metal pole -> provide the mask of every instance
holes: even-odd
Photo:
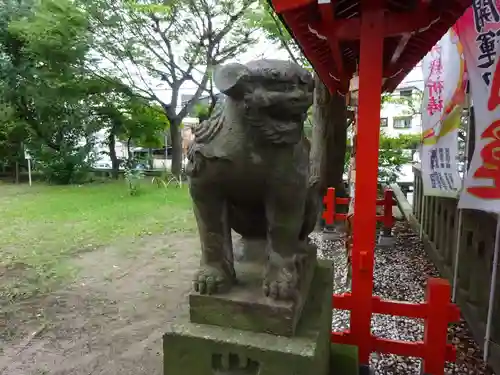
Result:
[[[452,297],[452,301],[456,303],[456,297],[458,282],[458,267],[460,255],[460,241],[462,233],[463,214],[463,210],[458,209],[458,201],[457,203],[458,221],[457,226],[457,230],[455,242],[455,254],[453,266]],[[467,101],[467,105],[468,111],[467,116],[468,118],[466,131],[464,157],[464,168],[462,182],[462,190],[468,169],[468,160],[469,142],[469,138],[471,118],[471,109],[470,92],[468,92],[466,97]]]
[[[492,315],[493,315],[496,284],[498,263],[498,256],[500,244],[500,215],[497,215],[497,219],[496,234],[493,259],[490,289],[489,302],[487,319],[484,346],[483,353],[483,361],[487,363],[489,352],[489,347],[491,332]]]
[[[32,182],[31,167],[31,159],[29,158],[27,159],[28,163],[28,170],[29,182],[29,186],[32,186]]]

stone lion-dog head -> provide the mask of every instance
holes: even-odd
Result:
[[[258,129],[265,140],[275,144],[290,144],[297,143],[302,137],[304,121],[307,117],[307,110],[312,105],[314,82],[311,74],[305,69],[290,61],[274,60],[255,60],[246,64],[232,63],[220,66],[214,71],[214,84],[222,92],[243,112],[243,121],[250,126]]]

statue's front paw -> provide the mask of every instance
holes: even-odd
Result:
[[[193,282],[193,287],[195,291],[201,294],[212,294],[225,292],[229,290],[231,286],[232,282],[231,278],[220,268],[214,266],[208,265],[202,265],[195,274]]]
[[[298,271],[294,264],[283,266],[278,266],[271,264],[267,265],[264,280],[263,290],[265,295],[276,300],[293,300],[296,298],[298,290]]]

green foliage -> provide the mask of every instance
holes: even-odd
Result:
[[[308,110],[306,119],[304,123],[304,132],[306,137],[311,141],[312,141],[313,127],[313,117],[314,119],[313,112],[313,106],[311,106]]]
[[[30,13],[24,16],[20,14],[8,24],[8,32],[24,46],[23,53],[36,61],[45,61],[48,66],[41,70],[48,74],[69,73],[85,60],[85,55],[89,48],[90,36],[87,30],[88,26],[86,14],[75,7],[72,1],[66,0],[43,0],[35,3]],[[66,82],[61,82],[63,88]]]
[[[3,0],[8,7],[0,16],[0,35],[3,41],[0,45],[0,90],[3,100],[0,105],[0,157],[7,163],[22,159],[22,144],[27,145],[32,152],[37,167],[44,173],[47,180],[57,184],[80,182],[93,161],[87,155],[93,147],[92,133],[104,127],[116,137],[138,146],[151,147],[163,147],[164,131],[169,127],[163,108],[133,94],[130,88],[117,79],[95,75],[87,68],[92,61],[90,51],[93,44],[88,15],[71,0],[42,0],[32,3],[26,0],[20,2]]]
[[[181,189],[183,180],[186,176],[185,177],[182,173],[180,176],[176,176],[169,171],[163,171],[161,176],[153,177],[152,181],[151,181],[154,186],[155,184],[158,188],[162,188],[165,192],[167,194],[172,186],[180,187]]]
[[[379,149],[379,168],[378,177],[379,181],[386,183],[391,183],[396,182],[400,174],[403,165],[408,163],[412,160],[403,154],[402,150],[394,149]]]
[[[309,117],[308,120],[307,118],[304,124],[304,132],[305,136],[310,140],[308,141],[312,141],[313,131],[313,127],[312,122]]]
[[[243,53],[257,41],[255,34],[256,28],[251,27],[247,17],[254,11],[255,0],[175,0],[166,2],[158,0],[76,0],[88,13],[90,25],[94,38],[94,49],[101,62],[94,67],[99,74],[115,77],[131,87],[135,95],[160,104],[169,122],[173,150],[172,171],[176,174],[180,174],[182,161],[180,125],[200,97],[206,90],[212,74],[214,66],[225,63]],[[184,103],[178,103],[181,86],[190,82],[198,87],[191,99]],[[164,90],[169,92],[171,100],[165,100],[157,95],[158,90]]]
[[[170,103],[159,98],[154,92],[157,87],[172,90],[172,104],[176,105],[180,86],[184,83],[190,81],[199,86],[192,99],[183,105],[178,117],[183,118],[202,94],[212,73],[212,67],[247,51],[248,47],[256,42],[253,36],[255,30],[248,27],[245,16],[251,12],[250,7],[255,0],[222,1],[206,0],[171,1],[167,3],[155,0],[138,1],[134,0],[93,0],[81,2],[88,12],[95,40],[95,47],[102,62],[107,63],[108,67],[100,66],[104,71],[130,85],[138,94],[168,107]],[[134,77],[129,66],[137,67],[139,77]],[[167,116],[176,116],[175,108],[167,110]]]
[[[421,112],[421,108],[423,97],[423,93],[418,90],[412,90],[412,96],[400,96],[396,94],[390,93],[384,93],[381,97],[381,103],[382,107],[388,104],[392,104],[401,107],[402,114],[406,115],[413,116]]]
[[[55,183],[66,183],[80,179],[83,170],[87,169],[87,156],[83,154],[90,149],[90,135],[95,130],[97,125],[90,116],[89,104],[87,100],[89,88],[89,80],[85,65],[90,47],[90,37],[86,15],[73,4],[72,0],[43,0],[35,2],[24,0],[18,1],[4,0],[0,6],[0,93],[3,100],[0,118],[0,142],[4,147],[5,152],[0,155],[7,164],[22,158],[23,144],[28,146],[41,170],[47,173],[46,179]],[[83,147],[80,142],[85,139],[89,139]]]
[[[22,162],[24,155],[23,156],[22,143],[27,137],[27,130],[23,123],[15,120],[13,107],[9,104],[0,102],[0,163],[4,168],[16,162]]]
[[[379,180],[389,183],[395,182],[399,176],[403,165],[412,161],[405,150],[416,150],[421,142],[421,136],[417,134],[402,134],[397,137],[388,137],[382,133],[380,138],[379,155]],[[402,96],[397,96],[393,94],[382,94],[381,101],[382,106],[389,104],[400,106],[403,114],[413,116],[420,113],[420,107],[423,94],[419,91],[413,91],[412,97]]]
[[[0,0],[0,106],[0,164],[9,165],[23,160],[23,145],[27,145],[32,151],[36,164],[49,175],[45,177],[51,181],[72,181],[89,158],[74,159],[86,149],[93,149],[91,134],[103,128],[108,129],[110,147],[115,137],[131,145],[152,148],[163,146],[165,131],[170,127],[172,132],[178,132],[181,121],[205,89],[212,75],[213,66],[223,63],[246,51],[249,46],[256,42],[255,31],[249,20],[256,0],[219,1],[211,0],[171,1],[167,3],[155,0],[90,0],[86,1],[60,0]],[[192,99],[177,112],[179,90],[188,80],[197,85],[198,89]],[[172,101],[163,101],[154,93],[165,88],[171,92]]]
[[[80,184],[88,182],[89,180],[93,158],[89,156],[90,151],[88,145],[82,147],[67,145],[67,142],[64,147],[57,151],[45,146],[35,149],[34,157],[36,158],[36,168],[43,174],[43,178],[48,182],[52,184],[62,185],[71,184]]]
[[[416,150],[419,146],[421,142],[421,136],[418,134],[401,134],[397,137],[388,137],[382,133],[380,139],[380,149],[405,149]]]
[[[379,181],[386,183],[391,183],[396,182],[401,172],[403,165],[411,162],[412,160],[410,151],[415,151],[420,143],[420,135],[406,134],[395,137],[389,137],[381,133],[379,147]]]
[[[312,71],[312,67],[303,54],[285,25],[281,21],[278,15],[274,11],[267,0],[259,0],[257,9],[248,17],[250,24],[262,32],[267,40],[287,51],[291,60],[306,68]]]
[[[410,156],[418,147],[420,143],[420,135],[408,134],[399,135],[398,137],[389,137],[383,134],[380,135],[379,150],[379,161],[378,178],[380,182],[389,183],[396,182],[400,175],[403,165],[410,163],[412,159]],[[344,170],[348,171],[351,155],[351,151],[348,146],[344,161]]]
[[[109,148],[109,152],[105,152],[112,158],[117,156],[112,152],[114,151],[116,139],[126,142],[129,146],[133,146],[149,148],[156,148],[164,146],[164,133],[168,128],[169,123],[162,108],[158,105],[136,96],[132,94],[128,88],[116,80],[101,80],[101,82],[96,82],[92,98],[92,115],[99,124],[101,128],[107,130],[107,135],[106,142]],[[113,165],[117,172],[118,165]]]
[[[195,116],[199,119],[200,123],[205,120],[209,118],[210,114],[210,106],[208,105],[198,103],[194,106],[194,110]]]
[[[344,155],[344,167],[343,169],[344,173],[348,173],[350,164],[351,162],[352,148],[349,146],[348,146]]]
[[[140,169],[132,167],[129,163],[125,168],[124,175],[128,190],[130,196],[135,196],[139,194],[141,181],[144,179],[144,171]]]
[[[168,129],[169,122],[163,110],[157,105],[152,105],[141,99],[135,98],[131,98],[120,108],[115,108],[118,110],[113,119],[115,125],[120,124],[118,128],[115,127],[115,134],[121,139],[128,140],[132,140],[135,146],[141,147],[152,148],[163,147],[164,143],[163,133]]]
[[[156,187],[166,189],[168,188],[167,181],[164,177],[160,176],[156,176],[152,178],[152,184],[158,186]]]

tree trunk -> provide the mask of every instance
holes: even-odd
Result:
[[[313,175],[320,176],[320,190],[323,196],[328,187],[335,187],[337,196],[345,196],[345,191],[343,182],[344,164],[345,156],[347,145],[347,111],[345,98],[339,95],[331,95],[326,87],[321,81],[318,76],[315,76],[315,85],[313,115],[313,126],[311,156],[311,172]],[[345,208],[340,206],[336,210]],[[322,222],[317,224],[323,226]]]
[[[152,148],[148,148],[148,166],[150,170],[153,170],[154,168],[153,152]]]
[[[315,97],[313,112],[313,130],[311,156],[313,173],[320,176],[320,185],[322,193],[326,193],[327,187],[334,187],[339,195],[344,194],[343,176],[345,155],[347,147],[347,110],[344,97],[337,95],[332,96],[322,82],[316,76]]]
[[[311,162],[311,175],[313,176],[322,177],[321,169],[325,159],[325,144],[324,140],[326,137],[326,131],[324,118],[326,117],[325,109],[327,109],[330,95],[327,89],[317,75],[315,75],[315,83],[313,109],[313,125],[312,130],[310,158]],[[323,187],[324,181],[320,181],[321,192],[325,189]]]
[[[15,163],[15,183],[18,184],[20,183],[20,172],[19,163],[17,160]]]
[[[328,120],[326,135],[326,161],[322,170],[321,179],[325,181],[325,194],[327,187],[335,187],[337,196],[346,196],[343,180],[343,176],[345,164],[345,156],[347,148],[347,110],[345,98],[337,94],[331,97],[330,106],[330,112],[333,116]],[[348,207],[339,206],[338,209],[341,210]]]
[[[131,146],[132,137],[128,137],[126,144],[127,150],[127,156],[128,154],[127,162],[130,168],[132,165],[134,160],[134,156],[132,151],[131,148],[132,144]]]
[[[110,129],[107,141],[109,149],[109,154],[111,161],[111,165],[112,169],[111,173],[113,179],[118,179],[119,173],[119,161],[116,152],[116,140],[114,132],[114,129]]]
[[[172,157],[171,172],[174,176],[179,177],[181,173],[182,167],[182,160],[183,156],[182,149],[181,121],[177,118],[170,121],[170,137],[172,149]]]

